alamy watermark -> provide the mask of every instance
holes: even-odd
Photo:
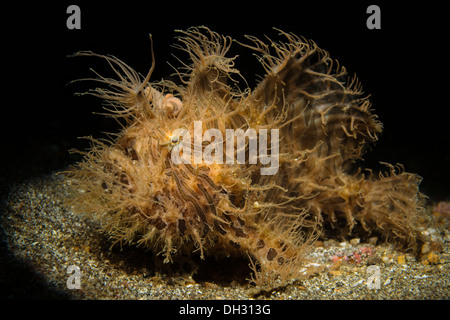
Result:
[[[68,278],[66,282],[66,284],[67,288],[71,290],[76,289],[81,289],[81,274],[80,267],[76,265],[69,265],[67,269],[67,274],[71,274]]]
[[[380,29],[381,29],[381,10],[379,6],[375,5],[371,5],[367,8],[366,13],[371,15],[366,19],[366,25],[369,30]]]
[[[81,29],[81,8],[77,5],[69,5],[66,10],[66,14],[70,15],[66,18],[66,25],[67,29],[72,30],[77,30]],[[366,13],[371,15],[366,19],[366,25],[369,30],[381,29],[381,8],[377,5],[371,5],[366,8]]]
[[[67,7],[66,12],[66,13],[71,15],[67,18],[66,22],[66,26],[69,30],[80,29],[81,29],[81,10],[79,6],[77,5],[71,5]]]
[[[222,132],[218,129],[212,128],[208,129],[203,133],[202,121],[194,121],[193,141],[190,132],[186,129],[182,128],[174,130],[170,136],[169,142],[172,146],[171,157],[172,162],[177,165],[182,163],[189,164],[200,164],[204,163],[209,165],[214,163],[219,164],[247,164],[254,164],[269,165],[260,169],[261,175],[273,175],[277,173],[279,168],[279,129],[270,129],[270,148],[268,145],[268,129],[260,129],[257,131],[249,127],[244,133],[244,129],[225,129],[225,141]],[[246,160],[246,150],[248,150],[248,163]],[[248,140],[248,148],[247,146],[246,137]],[[210,143],[205,145],[205,141]]]
[[[367,269],[367,274],[371,274],[370,275],[367,280],[366,284],[369,290],[370,289],[380,289],[381,287],[381,276],[380,267],[375,265],[370,265]]]

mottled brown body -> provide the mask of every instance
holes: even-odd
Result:
[[[295,277],[307,249],[326,225],[340,230],[346,235],[357,229],[370,233],[377,230],[414,248],[420,236],[414,224],[421,207],[418,186],[421,178],[409,173],[396,173],[393,166],[388,174],[379,178],[369,175],[348,173],[353,160],[361,157],[365,145],[376,140],[383,127],[371,112],[368,100],[363,97],[356,76],[348,80],[346,71],[313,43],[283,32],[287,43],[270,42],[270,46],[255,38],[247,37],[253,42],[248,47],[258,52],[266,73],[265,77],[254,90],[239,90],[230,79],[239,73],[234,67],[234,58],[225,57],[232,41],[205,28],[191,28],[179,39],[192,60],[187,72],[180,75],[182,86],[167,81],[148,83],[151,72],[144,80],[117,58],[106,57],[120,80],[99,78],[114,89],[96,89],[91,93],[107,100],[114,107],[110,110],[115,116],[125,118],[127,124],[115,140],[105,143],[96,140],[84,160],[69,174],[76,194],[73,202],[80,211],[89,213],[101,221],[105,231],[118,241],[135,242],[163,253],[167,263],[176,252],[199,252],[200,256],[237,254],[248,255],[261,267],[261,272],[286,278]],[[175,164],[171,157],[172,150],[180,145],[182,139],[172,133],[179,128],[194,131],[194,121],[202,121],[202,132],[212,128],[220,130],[225,138],[225,129],[278,129],[280,140],[279,168],[275,175],[260,175],[261,164],[193,164]],[[344,228],[339,221],[346,221]]]

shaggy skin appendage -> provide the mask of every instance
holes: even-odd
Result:
[[[106,86],[87,92],[106,100],[111,115],[124,120],[123,130],[110,142],[91,138],[92,148],[84,153],[84,160],[67,173],[74,193],[71,203],[77,211],[87,214],[101,222],[102,227],[115,241],[136,243],[162,254],[168,263],[174,255],[198,253],[200,257],[237,255],[248,256],[255,271],[255,280],[281,278],[286,281],[296,277],[304,261],[305,253],[319,236],[326,237],[329,232],[342,235],[376,232],[413,250],[419,249],[421,235],[416,226],[422,210],[423,197],[418,189],[421,178],[386,163],[388,171],[379,176],[350,169],[355,160],[362,157],[365,145],[375,141],[382,130],[382,125],[372,113],[368,99],[362,96],[361,87],[356,77],[348,77],[346,70],[313,42],[282,32],[285,42],[265,42],[247,35],[248,43],[242,45],[256,52],[265,71],[262,81],[253,89],[240,90],[236,84],[240,72],[233,67],[235,58],[226,56],[233,40],[202,27],[180,32],[178,48],[187,52],[192,60],[178,69],[179,84],[168,81],[149,82],[154,64],[145,79],[117,58],[81,51],[77,56],[91,55],[106,58],[118,79],[99,76],[95,79]],[[279,129],[279,157],[277,173],[263,176],[261,161],[252,164],[247,157],[244,163],[174,163],[171,154],[184,140],[173,132],[181,128],[193,133],[195,121],[201,121],[201,130],[218,129],[226,138],[226,129],[243,130]],[[246,143],[245,150],[248,156],[250,143]],[[204,152],[209,145],[204,142],[202,148]]]

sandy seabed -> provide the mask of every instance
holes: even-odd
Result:
[[[423,231],[431,240],[424,245],[420,258],[395,249],[392,245],[380,242],[375,236],[364,243],[355,238],[342,243],[334,240],[318,241],[315,248],[309,255],[308,272],[304,272],[305,276],[289,284],[267,290],[258,290],[245,279],[250,276],[246,261],[221,261],[183,257],[173,265],[165,265],[151,252],[128,245],[112,247],[108,237],[98,232],[98,225],[75,214],[65,204],[69,188],[61,175],[52,174],[12,186],[4,197],[1,207],[0,223],[2,232],[1,254],[0,295],[5,298],[16,299],[26,298],[49,299],[125,299],[155,300],[190,299],[194,300],[253,299],[300,300],[315,299],[450,299],[450,236],[448,216],[438,217],[433,227],[423,225]]]

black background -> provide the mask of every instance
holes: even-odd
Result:
[[[171,46],[175,41],[175,30],[202,25],[242,41],[245,34],[278,38],[274,27],[312,39],[348,69],[350,74],[357,73],[366,93],[370,94],[375,112],[384,126],[384,131],[379,140],[366,155],[364,165],[377,169],[379,161],[404,164],[407,171],[415,172],[424,177],[421,190],[435,200],[448,199],[450,194],[448,186],[450,157],[449,146],[447,84],[448,50],[445,46],[448,35],[444,14],[447,9],[441,1],[439,5],[432,2],[382,1],[298,1],[211,1],[207,2],[139,1],[88,1],[24,4],[16,3],[3,11],[3,42],[2,77],[4,81],[1,117],[1,178],[3,182],[20,181],[56,170],[60,170],[80,159],[68,153],[69,148],[87,148],[89,143],[76,137],[91,135],[98,138],[104,132],[114,132],[119,129],[115,121],[93,113],[102,111],[101,101],[93,97],[73,95],[95,86],[95,83],[80,82],[69,84],[73,80],[93,76],[89,68],[111,76],[108,66],[99,58],[70,58],[66,56],[81,50],[91,50],[97,53],[114,55],[144,75],[151,64],[149,33],[153,35],[156,60],[156,69],[151,80],[169,76],[173,71],[166,61],[176,66],[180,64],[170,55],[185,56]],[[237,67],[252,85],[256,83],[255,74],[263,75],[263,71],[250,51],[235,44],[230,54],[238,54]],[[366,26],[367,8],[372,3],[381,7],[381,30],[368,30]],[[81,30],[68,30],[66,26],[67,8],[71,4],[77,4],[81,9]]]

